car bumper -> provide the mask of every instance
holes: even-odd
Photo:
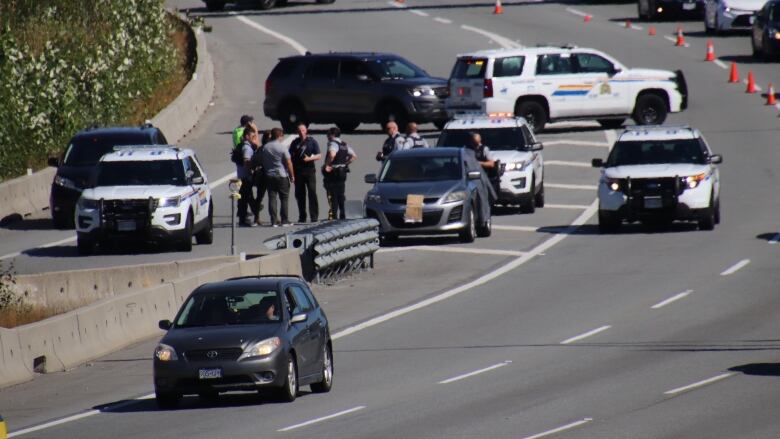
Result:
[[[446,110],[448,117],[452,118],[457,116],[480,115],[495,113],[507,113],[514,114],[514,108],[515,102],[508,98],[492,97],[494,98],[485,98],[475,103],[463,105],[447,105]]]
[[[751,29],[750,17],[754,14],[750,11],[734,11],[726,12],[722,10],[718,10],[718,25],[720,30],[746,30]]]
[[[525,171],[505,171],[501,178],[498,196],[498,202],[524,202],[530,200],[533,195],[531,192],[531,183],[533,179],[533,173],[530,165]]]
[[[98,209],[77,209],[75,216],[76,231],[82,236],[88,237],[94,240],[134,240],[157,241],[176,241],[187,238],[186,233],[186,218],[187,212],[182,212],[176,209],[166,208],[158,208],[152,215],[151,221],[146,223],[136,222],[134,230],[121,230],[119,224],[112,222],[106,222],[102,224]]]
[[[447,113],[445,109],[445,99],[433,98],[431,99],[413,99],[405,104],[407,112],[412,120],[419,123],[424,123],[434,121],[442,121],[448,119]]]
[[[694,220],[706,215],[710,205],[712,190],[712,184],[708,182],[693,189],[687,189],[677,196],[660,196],[660,204],[650,208],[645,200],[656,196],[634,196],[630,198],[620,191],[613,191],[604,184],[599,185],[598,193],[600,210],[609,212],[621,219],[631,221],[654,217],[666,217],[683,220]]]
[[[690,2],[685,2],[677,0],[663,0],[657,3],[657,6],[663,8],[660,14],[683,14],[702,15],[704,10],[704,2],[700,1]]]
[[[366,206],[366,216],[377,219],[380,224],[380,233],[387,233],[412,235],[427,234],[438,234],[455,233],[466,228],[465,211],[465,201],[432,206],[426,205],[423,209],[423,222],[410,223],[404,222],[405,205],[391,204],[370,204]]]

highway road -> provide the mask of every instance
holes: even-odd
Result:
[[[397,52],[437,75],[446,77],[457,53],[483,48],[567,41],[605,51],[630,66],[684,70],[692,93],[689,110],[671,116],[668,123],[688,123],[702,130],[713,150],[725,156],[721,169],[723,222],[710,233],[680,223],[664,229],[626,226],[617,235],[598,235],[593,205],[598,171],[585,166],[594,157],[605,157],[615,134],[588,123],[557,125],[544,133],[548,206],[531,215],[497,211],[493,236],[465,246],[451,239],[411,239],[381,250],[376,271],[315,291],[331,319],[336,370],[331,394],[305,394],[292,404],[271,403],[254,395],[230,395],[211,405],[188,397],[177,411],[159,411],[150,398],[153,339],[66,373],[41,376],[32,382],[0,391],[0,408],[13,437],[36,438],[207,438],[306,437],[361,438],[780,438],[778,379],[780,375],[780,331],[777,258],[778,174],[773,167],[780,162],[778,110],[764,105],[761,96],[744,94],[744,85],[727,85],[728,70],[706,61],[701,22],[683,22],[688,47],[676,47],[669,39],[676,22],[623,24],[626,17],[636,17],[635,4],[504,2],[505,14],[494,17],[490,1],[407,0],[404,7],[378,0],[337,1],[333,6],[291,2],[289,7],[266,12],[242,8],[207,14],[198,1],[181,0],[170,3],[204,17],[214,30],[207,36],[218,76],[215,103],[185,141],[195,147],[213,181],[230,172],[226,135],[244,112],[261,116],[262,84],[276,58],[301,50],[370,50]],[[37,231],[3,230],[0,254],[26,251],[15,259],[19,268],[30,273],[50,267],[72,268],[188,257],[177,253],[105,255],[99,258],[76,258],[69,242],[45,249],[25,250],[68,238],[68,232],[50,231],[42,220]],[[714,38],[716,51],[724,63],[735,60],[754,70],[760,85],[780,81],[778,65],[749,62],[749,40],[743,35]],[[354,170],[347,198],[359,200],[366,189],[361,175],[377,169],[372,157],[382,140],[374,125],[344,138],[355,146],[360,159]],[[241,229],[242,250],[250,251],[272,228]],[[212,247],[197,247],[192,256],[224,253],[226,232],[222,227]],[[216,201],[220,220],[227,223],[227,203]],[[216,190],[217,201],[226,199],[224,185]],[[656,37],[646,35],[650,24],[658,29]],[[437,136],[429,125],[425,135]],[[582,13],[594,18],[585,24]],[[261,128],[272,124],[260,118]]]

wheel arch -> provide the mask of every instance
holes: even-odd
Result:
[[[636,104],[641,97],[647,95],[656,95],[663,99],[666,106],[666,111],[671,111],[670,100],[668,92],[662,88],[648,88],[647,89],[643,89],[637,94],[634,105],[636,109]]]
[[[549,120],[551,118],[550,114],[550,110],[549,103],[546,97],[542,95],[534,94],[529,95],[522,95],[517,98],[515,102],[515,111],[521,103],[532,101],[537,102],[543,106]]]

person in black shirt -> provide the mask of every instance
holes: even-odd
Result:
[[[346,219],[345,202],[345,193],[347,174],[349,171],[349,165],[357,159],[355,152],[346,142],[342,141],[340,137],[341,133],[338,127],[333,127],[328,130],[327,136],[328,140],[327,153],[323,169],[324,183],[330,208],[329,211],[328,219]]]
[[[292,161],[293,168],[296,176],[295,187],[295,197],[297,202],[299,214],[298,223],[306,223],[306,202],[308,197],[309,216],[312,223],[318,222],[318,203],[316,191],[316,171],[315,162],[321,159],[321,152],[317,141],[312,137],[308,136],[307,126],[302,123],[297,126],[298,137],[291,144],[289,151]]]

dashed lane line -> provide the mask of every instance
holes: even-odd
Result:
[[[545,166],[548,165],[559,166],[588,168],[592,167],[591,163],[583,162],[570,161],[554,160],[546,160],[544,162]]]
[[[456,376],[445,380],[439,381],[439,384],[448,384],[490,371],[509,365],[512,362],[508,360],[506,361],[471,372]]]
[[[563,204],[545,203],[544,208],[556,209],[573,210],[584,210],[588,208],[590,206],[585,205],[567,204]]]
[[[577,190],[596,190],[598,186],[594,185],[585,185],[571,184],[551,183],[545,182],[544,184],[546,188],[566,189]]]
[[[510,39],[486,30],[467,25],[461,25],[462,29],[477,33],[487,37],[504,48],[522,48],[522,45],[513,41]]]
[[[664,392],[665,395],[673,395],[677,394],[698,388],[736,375],[735,373],[725,373],[720,375],[710,378],[688,385],[677,388]]]
[[[718,59],[716,59],[712,62],[716,65],[722,68],[723,69],[728,69],[728,66],[722,61]]]
[[[506,231],[534,232],[540,231],[538,227],[524,226],[500,225],[495,224],[491,227],[495,230]]]
[[[656,304],[651,307],[653,309],[659,309],[665,306],[690,295],[694,290],[687,290],[682,292],[660,302]]]
[[[743,259],[722,272],[719,274],[722,276],[727,276],[735,273],[746,266],[751,262],[750,259]]]
[[[435,17],[433,20],[443,24],[451,24],[452,22],[452,20],[440,17]]]
[[[593,421],[593,418],[583,418],[583,419],[552,429],[541,433],[530,436],[525,437],[521,439],[538,439],[556,434],[568,430],[578,427]]]
[[[429,15],[429,14],[423,11],[418,10],[414,9],[412,9],[409,11],[413,14],[424,17],[428,17]]]
[[[300,428],[328,420],[338,417],[343,416],[362,410],[366,408],[365,406],[359,406],[329,415],[307,421],[287,427],[277,430],[279,432],[285,432]]]
[[[593,141],[573,140],[558,139],[554,140],[547,140],[542,142],[544,146],[553,146],[557,145],[574,146],[589,146],[596,147],[611,148],[611,144],[602,142]]]
[[[582,334],[572,337],[559,343],[564,345],[573,343],[603,332],[611,328],[611,325],[605,325],[600,327]]]
[[[572,14],[583,17],[591,15],[579,10],[571,8],[566,8],[566,11]]]

